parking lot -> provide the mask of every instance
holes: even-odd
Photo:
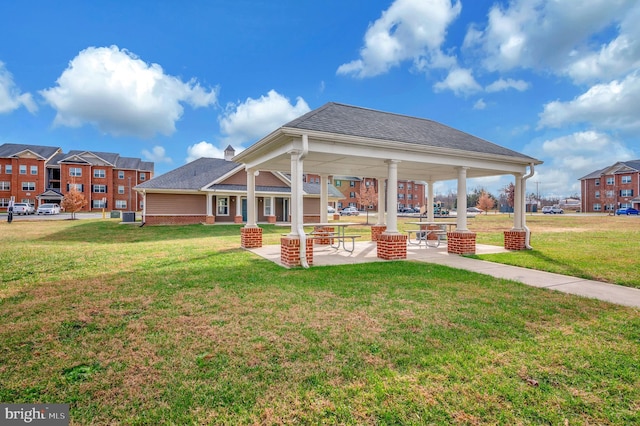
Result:
[[[61,214],[49,215],[39,215],[35,214],[31,215],[13,215],[13,222],[28,221],[58,220],[67,220],[71,219],[71,213],[59,213]],[[80,212],[75,214],[76,219],[95,219],[102,218],[103,216],[101,212]],[[7,222],[7,213],[0,214],[0,221]],[[109,219],[109,212],[105,212],[105,217]]]

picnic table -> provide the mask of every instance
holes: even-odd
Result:
[[[361,235],[346,234],[346,229],[348,226],[357,225],[357,223],[351,222],[330,222],[325,223],[307,223],[303,226],[313,226],[314,230],[309,234],[319,239],[329,240],[329,244],[333,249],[338,249],[342,246],[343,249],[348,252],[353,252],[355,248],[355,239],[361,237]],[[347,248],[346,242],[349,238],[351,241],[351,249]],[[332,228],[336,231],[329,231],[325,228]]]
[[[420,229],[406,230],[408,236],[407,243],[413,245],[421,245],[423,241],[426,247],[438,247],[446,235],[445,227],[448,227],[450,232],[456,224],[456,222],[443,222],[422,221],[418,222],[407,222],[407,223],[420,226]],[[412,235],[415,234],[415,240],[412,240]]]

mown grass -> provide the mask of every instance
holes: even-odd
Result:
[[[397,262],[287,270],[239,249],[239,225],[144,227],[120,225],[110,220],[2,223],[0,298],[0,402],[70,402],[73,424],[277,424],[306,423],[365,424],[563,424],[634,424],[640,423],[640,311],[435,265]],[[485,224],[487,240],[504,229],[498,218],[476,218],[471,226]],[[283,228],[265,226],[264,242],[277,242]],[[543,247],[544,233],[535,229],[533,244]]]

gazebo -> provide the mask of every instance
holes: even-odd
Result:
[[[291,202],[291,232],[282,239],[282,247],[297,247],[292,258],[283,263],[290,265],[306,265],[306,252],[313,249],[312,241],[307,241],[303,229],[302,186],[304,172],[321,175],[321,207],[327,204],[327,187],[329,176],[342,175],[373,177],[386,184],[386,194],[381,190],[378,195],[378,212],[385,212],[385,200],[389,200],[385,215],[380,213],[376,224],[372,228],[372,239],[377,242],[378,257],[384,259],[406,259],[406,236],[397,230],[397,179],[426,181],[427,185],[427,198],[432,204],[434,182],[457,179],[457,200],[458,212],[455,229],[447,234],[449,252],[457,254],[475,254],[475,233],[468,230],[466,213],[467,179],[499,175],[513,175],[515,180],[514,220],[512,229],[505,232],[505,248],[515,250],[529,249],[529,232],[525,220],[525,204],[526,180],[533,175],[535,166],[543,162],[431,120],[401,115],[330,102],[282,126],[233,158],[233,162],[244,163],[247,175],[247,222],[241,233],[241,245],[245,248],[253,248],[262,246],[262,230],[256,224],[255,177],[261,170],[286,172],[291,174],[292,183]],[[321,222],[327,222],[327,209],[320,209]],[[429,208],[427,220],[433,221],[433,208]]]

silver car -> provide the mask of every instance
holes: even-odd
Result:
[[[38,207],[37,212],[38,215],[43,214],[47,215],[47,214],[51,215],[60,213],[60,207],[56,204],[48,203],[42,205]]]

